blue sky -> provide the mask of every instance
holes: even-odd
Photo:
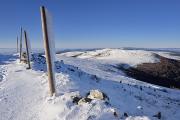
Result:
[[[29,37],[31,41],[32,47],[37,48],[42,48],[43,44],[41,26],[40,12],[39,8],[42,4],[50,11],[53,17],[53,29],[55,38],[56,48],[86,48],[119,47],[145,47],[154,48],[158,47],[163,48],[163,47],[167,48],[172,47],[180,48],[180,0],[0,0],[0,48],[15,47],[16,43],[16,36],[20,34],[20,26],[27,30]]]

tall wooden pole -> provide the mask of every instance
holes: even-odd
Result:
[[[26,48],[27,57],[28,67],[27,69],[30,69],[31,68],[30,61],[29,51],[28,47],[29,49],[27,38],[27,34],[25,30],[24,31],[24,35]]]
[[[53,71],[52,62],[54,61],[51,61],[50,45],[49,43],[48,36],[47,20],[45,8],[43,5],[40,9],[41,15],[42,27],[43,35],[45,50],[46,58],[47,66],[48,74],[49,86],[50,92],[50,96],[54,96],[53,95],[55,92],[54,78]]]
[[[18,35],[17,37],[17,54],[19,50],[18,39]]]
[[[21,63],[22,55],[22,27],[21,27],[20,40],[20,61]]]

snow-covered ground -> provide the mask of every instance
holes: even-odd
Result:
[[[48,86],[46,70],[46,65],[43,57],[35,56],[32,62],[33,69],[27,70],[25,64],[19,63],[18,59],[18,55],[13,52],[14,51],[0,53],[0,120],[155,120],[159,118],[153,116],[160,112],[162,120],[179,120],[180,116],[180,90],[170,89],[138,81],[128,77],[122,72],[113,67],[113,65],[120,64],[135,66],[138,64],[146,62],[159,62],[159,60],[155,57],[154,52],[139,50],[106,49],[101,50],[68,52],[56,55],[57,59],[56,66],[56,96],[49,97],[48,90]],[[88,103],[78,105],[73,102],[73,97],[78,96],[85,97],[90,90],[98,90],[106,94],[109,100],[103,100],[95,99]]]
[[[145,51],[141,50],[131,50],[113,49],[101,49],[103,50],[87,51],[82,52],[75,51],[77,52],[70,52],[64,53],[61,55],[67,56],[71,56],[79,58],[95,59],[101,61],[103,60],[103,62],[118,64],[117,63],[132,65],[132,66],[135,65],[142,63],[149,63],[158,62],[158,60],[152,52]]]
[[[170,55],[173,53],[169,52],[161,52],[157,51],[159,52],[155,52],[161,56],[172,59],[179,60],[180,60],[180,53],[179,51],[179,56],[175,55]]]

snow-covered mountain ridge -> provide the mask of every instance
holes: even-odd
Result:
[[[92,59],[100,60],[109,63],[119,63],[132,65],[132,66],[143,63],[151,63],[158,62],[158,58],[156,58],[154,53],[152,52],[141,50],[132,50],[114,49],[102,49],[100,50],[80,52],[72,52],[62,53],[61,55],[72,57],[75,57],[85,59],[85,58]]]
[[[4,120],[8,119],[15,120],[88,120],[151,120],[158,119],[160,113],[160,119],[169,120],[178,120],[180,117],[180,91],[178,90],[170,89],[142,82],[128,77],[116,69],[110,66],[117,63],[128,64],[134,66],[141,63],[148,62],[159,62],[152,52],[133,50],[122,50],[104,49],[90,52],[85,51],[77,52],[70,52],[59,54],[57,54],[56,69],[56,96],[52,97],[48,97],[48,84],[47,79],[45,58],[40,55],[35,55],[32,64],[32,70],[26,70],[26,65],[19,63],[17,55],[9,54],[5,60],[6,56],[4,56],[0,65],[0,75],[3,79],[0,83],[0,109],[0,119]],[[78,105],[73,102],[73,96],[79,96],[84,97],[92,90],[98,90],[106,94],[109,99],[108,104],[103,100],[92,100],[91,102]],[[1,54],[0,58],[2,58]]]

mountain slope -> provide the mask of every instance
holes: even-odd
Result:
[[[161,119],[168,120],[177,120],[180,116],[180,91],[166,88],[142,82],[128,77],[121,72],[113,68],[114,62],[110,65],[104,63],[111,63],[111,61],[93,59],[70,57],[65,53],[57,55],[56,70],[56,96],[48,97],[48,86],[45,59],[42,55],[34,55],[32,63],[32,70],[26,70],[26,65],[20,64],[17,59],[17,55],[10,54],[12,59],[2,59],[9,62],[6,64],[0,64],[0,75],[3,76],[0,83],[0,109],[0,119],[5,120],[81,120],[124,120],[143,119],[141,120],[157,119],[156,114],[161,113]],[[98,90],[105,94],[108,98],[108,100],[103,100],[95,99],[88,103],[79,104],[73,103],[73,98],[77,96],[82,97],[86,97],[91,90]],[[134,58],[140,59],[138,56]],[[132,65],[136,65],[131,61]]]

